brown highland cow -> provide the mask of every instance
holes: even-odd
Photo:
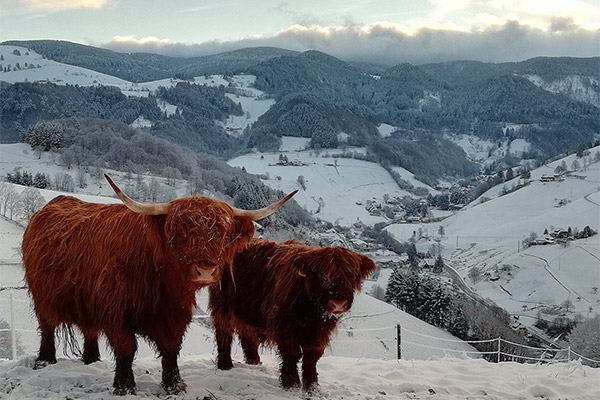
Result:
[[[233,334],[238,334],[244,353],[246,362],[250,364],[260,364],[259,345],[276,346],[282,361],[280,367],[280,382],[285,389],[300,386],[297,363],[302,358],[302,387],[309,392],[317,383],[316,364],[329,344],[331,335],[337,326],[340,315],[349,310],[353,302],[354,292],[360,290],[364,279],[375,270],[375,263],[367,257],[342,247],[331,247],[315,248],[295,242],[277,243],[260,239],[253,239],[249,247],[235,256],[231,274],[223,274],[220,284],[210,287],[209,307],[215,331],[218,350],[218,368],[225,370],[232,368],[231,349]]]

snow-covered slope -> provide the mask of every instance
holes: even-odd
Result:
[[[87,69],[66,64],[46,59],[41,55],[26,48],[15,46],[0,45],[0,80],[8,83],[25,82],[46,82],[62,85],[94,86],[99,85],[114,86],[118,88],[126,95],[132,97],[137,96],[146,97],[160,87],[172,87],[183,80],[173,78],[139,83],[135,83]],[[274,104],[274,100],[262,98],[263,92],[252,87],[256,77],[251,75],[237,75],[227,79],[220,75],[196,76],[191,82],[199,85],[214,86],[227,86],[237,89],[237,94],[227,94],[233,101],[242,105],[243,116],[231,116],[223,125],[227,132],[233,135],[239,135],[245,127],[253,123]],[[159,107],[168,114],[175,113],[176,107],[163,101],[158,101]],[[133,127],[150,127],[151,122],[143,119],[134,121]]]
[[[48,82],[60,85],[70,84],[84,86],[100,85],[119,86],[124,86],[130,83],[118,78],[79,67],[61,63],[46,59],[41,55],[24,47],[0,45],[0,63],[4,67],[0,75],[0,81],[4,81],[9,83],[24,82]],[[3,72],[10,67],[10,71]]]
[[[538,311],[556,313],[551,305],[559,305],[568,300],[574,304],[567,313],[580,313],[584,316],[594,315],[600,308],[600,295],[592,288],[600,286],[600,235],[572,241],[565,245],[534,246],[523,248],[522,241],[530,236],[532,232],[541,238],[545,229],[552,231],[557,228],[582,230],[587,225],[597,232],[600,228],[600,162],[591,163],[591,159],[600,148],[591,149],[587,168],[577,171],[574,176],[566,176],[563,180],[545,183],[538,180],[543,175],[552,175],[555,168],[563,162],[569,167],[577,157],[572,155],[532,171],[530,185],[504,196],[499,196],[503,185],[493,188],[481,197],[491,199],[483,203],[475,201],[451,217],[439,223],[419,226],[431,240],[424,240],[419,244],[424,250],[437,239],[442,244],[444,257],[482,297],[491,299],[512,313],[528,316],[527,324],[533,324]],[[399,239],[408,239],[415,228],[408,230],[406,225],[393,225],[386,228]],[[474,283],[467,275],[472,268],[480,268],[482,274],[489,273],[488,277]],[[509,189],[519,178],[505,184]],[[440,225],[444,228],[444,236],[438,235]],[[554,319],[547,313],[546,319]]]
[[[595,147],[582,159],[572,155],[531,171],[531,181],[528,186],[504,196],[499,196],[504,187],[508,189],[519,182],[519,177],[493,188],[480,197],[490,200],[486,202],[476,201],[442,222],[429,224],[395,224],[385,228],[401,241],[409,240],[418,231],[423,238],[417,243],[418,249],[425,252],[434,244],[442,243],[444,257],[482,297],[491,299],[515,315],[522,314],[530,317],[526,324],[532,325],[539,309],[552,312],[552,305],[559,305],[567,300],[575,304],[567,313],[580,313],[585,316],[592,315],[600,310],[600,294],[592,288],[600,286],[600,235],[571,242],[568,246],[534,246],[524,250],[521,242],[533,232],[541,237],[545,229],[569,228],[581,230],[588,225],[597,232],[600,228],[600,163],[592,161],[600,147]],[[358,219],[369,225],[386,220],[384,216],[371,216],[365,207],[366,200],[382,201],[383,195],[400,196],[408,194],[398,188],[386,171],[376,164],[350,159],[336,159],[329,157],[335,150],[320,153],[304,150],[300,139],[285,138],[281,153],[248,154],[230,161],[231,165],[245,168],[248,172],[262,175],[266,184],[285,192],[299,188],[298,177],[303,175],[306,189],[296,194],[296,201],[323,220],[348,226]],[[561,181],[543,183],[538,180],[544,175],[552,175],[556,167],[562,164],[570,167],[576,160],[580,169]],[[500,280],[485,279],[473,284],[467,275],[474,266],[493,279],[501,269]],[[299,160],[300,166],[277,166],[280,154],[286,155],[290,161]],[[444,231],[443,237],[438,234],[441,225]]]
[[[530,81],[543,89],[551,92],[564,94],[576,100],[591,104],[597,107],[600,107],[600,81],[596,78],[586,76],[574,75],[568,76],[562,79],[551,81],[546,81],[539,76],[535,75],[526,75],[525,77]]]
[[[355,159],[332,157],[337,153],[341,153],[341,150],[318,151],[312,150],[304,150],[307,139],[284,137],[281,151],[276,153],[251,153],[232,159],[228,163],[233,166],[244,168],[250,173],[261,175],[265,184],[285,192],[300,188],[294,199],[319,219],[344,226],[348,226],[359,220],[368,225],[386,221],[386,217],[370,215],[365,203],[370,200],[383,203],[383,196],[387,194],[390,198],[411,195],[407,191],[400,189],[388,172],[378,164]],[[397,168],[402,177],[416,185],[427,186],[415,180],[410,172]],[[281,155],[288,158],[288,165],[279,164]],[[348,151],[365,152],[363,148],[348,149]],[[304,188],[299,182],[303,176]],[[436,193],[434,189],[427,187],[431,192]]]
[[[127,399],[146,399],[150,398],[238,400],[243,399],[277,400],[286,399],[365,400],[431,399],[439,400],[482,399],[490,400],[509,399],[565,399],[590,400],[600,398],[600,370],[582,366],[577,362],[562,364],[539,365],[510,363],[493,364],[480,360],[465,360],[445,358],[435,360],[387,361],[341,357],[323,357],[318,364],[320,389],[311,396],[298,390],[284,391],[278,385],[278,359],[273,356],[264,356],[262,365],[252,366],[234,362],[234,368],[228,371],[217,370],[213,358],[209,355],[182,356],[179,363],[182,377],[188,385],[187,394],[167,397],[160,387],[161,372],[159,359],[139,357],[134,363],[134,375],[137,381],[137,396],[129,395]],[[39,370],[32,370],[33,357],[26,357],[16,361],[0,362],[0,397],[7,400],[44,398],[52,400],[77,399],[118,399],[112,396],[113,365],[109,359],[86,366],[79,360],[60,359],[58,363]]]

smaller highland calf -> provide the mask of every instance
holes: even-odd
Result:
[[[367,257],[342,247],[331,247],[315,248],[291,241],[283,243],[277,243],[260,239],[253,239],[248,248],[235,255],[231,274],[223,274],[219,285],[210,286],[209,306],[215,331],[218,350],[218,368],[224,370],[232,368],[231,349],[233,334],[238,334],[244,353],[246,362],[250,364],[260,364],[259,345],[277,346],[282,361],[280,367],[280,381],[283,388],[288,389],[300,386],[297,364],[302,357],[302,387],[309,392],[318,383],[316,365],[329,343],[332,332],[336,329],[340,315],[349,310],[353,302],[354,292],[360,290],[364,279],[375,270],[375,263]]]

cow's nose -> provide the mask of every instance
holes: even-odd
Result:
[[[195,280],[200,283],[212,283],[217,280],[216,273],[217,267],[213,266],[196,265],[196,271],[197,275]]]
[[[349,302],[346,300],[329,300],[328,303],[329,312],[333,314],[340,314],[346,312],[349,308]]]

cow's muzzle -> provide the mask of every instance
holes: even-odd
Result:
[[[350,305],[348,301],[346,300],[335,300],[331,299],[333,300],[329,300],[327,306],[328,306],[328,310],[326,310],[332,314],[341,314],[349,310]]]
[[[195,264],[194,267],[194,273],[195,275],[193,279],[194,282],[200,284],[209,284],[214,283],[218,281],[220,277],[217,271],[218,268],[215,266],[210,266]]]

